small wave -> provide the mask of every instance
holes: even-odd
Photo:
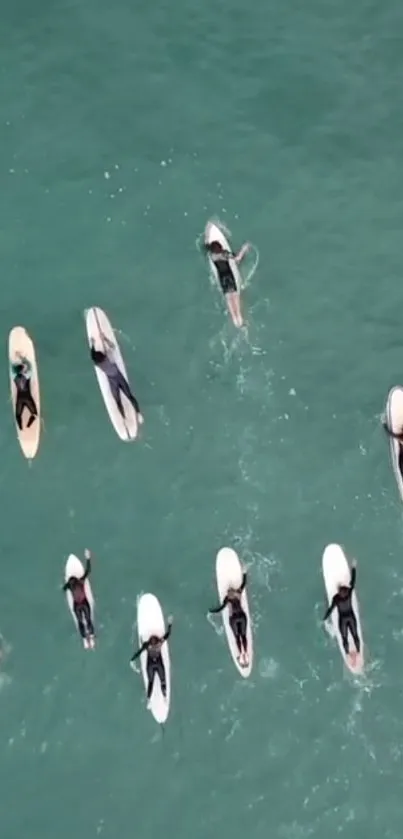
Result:
[[[258,268],[260,255],[258,249],[254,244],[250,243],[250,249],[243,263],[241,272],[242,278],[242,288],[243,290],[249,287],[251,281]],[[249,256],[252,256],[253,258],[252,264],[248,268],[247,265]]]
[[[211,614],[207,614],[207,620],[210,625],[213,629],[217,636],[222,636],[224,630],[223,628],[222,621],[219,625],[217,622]]]
[[[9,686],[11,682],[11,678],[7,673],[0,671],[0,693]]]
[[[119,337],[120,341],[124,343],[129,346],[132,351],[135,352],[136,348],[130,336],[126,334],[123,330],[119,329],[114,329],[114,334]]]
[[[279,670],[279,663],[272,658],[268,658],[261,661],[259,665],[259,673],[262,678],[269,679],[273,679],[277,678]]]

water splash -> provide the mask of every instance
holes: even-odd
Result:
[[[136,347],[132,340],[132,338],[126,333],[123,330],[119,329],[114,329],[114,334],[119,337],[120,341],[124,343],[129,346],[131,351],[134,352],[136,351]]]
[[[3,672],[0,671],[0,693],[9,686],[11,682],[11,678],[7,673]]]
[[[263,678],[272,680],[278,678],[279,668],[279,663],[272,658],[264,659],[259,663],[259,675]]]
[[[217,636],[222,636],[224,631],[223,627],[222,622],[218,623],[214,620],[214,616],[210,614],[207,614],[207,620]]]
[[[249,251],[248,256],[251,255],[253,256],[253,261],[249,268],[246,268],[246,261],[248,257],[245,258],[245,262],[242,268],[241,274],[242,278],[242,290],[248,288],[252,279],[256,272],[259,264],[260,255],[257,247],[253,243],[249,243]]]
[[[3,666],[12,649],[10,645],[0,632],[0,664],[3,668]],[[11,684],[11,677],[3,670],[0,670],[0,693]]]

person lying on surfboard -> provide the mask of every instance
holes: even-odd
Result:
[[[146,664],[148,682],[147,691],[147,701],[149,706],[153,689],[156,673],[160,677],[162,695],[166,698],[167,690],[165,669],[161,653],[162,644],[167,641],[171,633],[173,618],[169,616],[167,630],[162,638],[156,636],[152,636],[146,641],[142,645],[133,655],[130,661],[132,667],[136,659],[140,657],[143,652],[147,651],[147,666]],[[136,669],[134,665],[133,669]]]
[[[95,341],[91,338],[90,347],[90,352],[93,363],[103,371],[107,377],[111,392],[120,413],[123,418],[125,418],[124,410],[121,398],[121,393],[123,393],[133,406],[136,413],[139,424],[143,423],[143,418],[138,401],[131,391],[130,387],[128,383],[117,365],[105,352],[95,349]],[[115,349],[113,343],[107,339],[103,334],[102,336],[105,346],[111,350]]]
[[[349,586],[343,585],[339,587],[337,592],[334,596],[324,616],[323,621],[326,622],[336,607],[338,609],[339,621],[339,628],[345,653],[351,660],[354,667],[357,656],[360,652],[361,647],[356,618],[352,606],[352,594],[355,586],[356,578],[356,562],[353,561]],[[349,651],[348,632],[350,631],[356,647],[356,651]]]
[[[73,600],[73,608],[77,621],[80,634],[84,641],[88,638],[94,638],[95,634],[94,627],[92,621],[90,604],[87,599],[84,585],[85,581],[91,572],[91,552],[86,548],[85,553],[86,565],[84,574],[79,578],[73,576],[68,579],[63,586],[63,591],[70,590]]]
[[[223,294],[227,298],[228,307],[235,323],[242,324],[242,316],[240,308],[240,297],[235,278],[231,269],[230,260],[234,259],[239,265],[249,249],[249,244],[245,243],[241,248],[237,254],[226,251],[218,241],[205,242],[205,248],[216,268],[221,289]]]
[[[26,429],[30,428],[38,415],[37,407],[31,392],[31,384],[32,366],[28,359],[24,357],[21,353],[17,352],[15,359],[10,365],[11,376],[15,385],[16,389],[15,417],[18,428],[22,431],[22,415],[26,407],[30,415],[27,422]]]
[[[403,477],[403,427],[400,432],[393,432],[389,427],[387,423],[385,418],[382,418],[382,424],[385,431],[390,438],[395,439],[399,442],[399,469]]]
[[[248,667],[247,628],[247,616],[242,607],[241,602],[241,597],[245,587],[247,579],[247,575],[244,571],[241,585],[239,589],[230,588],[221,605],[215,608],[209,610],[209,614],[217,614],[223,610],[228,605],[230,615],[229,620],[230,626],[235,638],[239,653],[238,660],[241,667]]]

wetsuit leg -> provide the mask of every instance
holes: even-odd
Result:
[[[123,406],[121,398],[121,390],[120,386],[119,379],[115,378],[110,378],[109,383],[112,395],[117,405],[119,411],[122,417],[125,418]]]
[[[15,415],[16,422],[19,429],[22,430],[22,416],[25,406],[25,400],[21,394],[17,394],[16,404]]]
[[[245,613],[238,616],[238,631],[241,642],[242,647],[244,652],[247,653],[247,617]]]
[[[235,638],[238,650],[241,655],[242,652],[242,643],[241,636],[239,630],[239,615],[232,615],[229,620],[230,626]]]
[[[27,408],[30,412],[30,417],[27,424],[27,428],[31,427],[38,415],[37,407],[35,402],[30,391],[26,395],[26,401],[25,403]]]
[[[403,478],[403,446],[400,442],[399,444],[399,452],[398,463],[400,472]]]
[[[130,387],[123,374],[119,372],[119,377],[118,381],[120,390],[126,397],[130,401],[137,413],[140,413],[140,408],[136,398],[131,391]]]
[[[360,639],[359,639],[357,623],[356,618],[353,612],[351,612],[350,616],[346,618],[347,630],[349,629],[353,638],[356,649],[359,654],[360,651]]]
[[[154,682],[155,677],[157,670],[156,662],[148,657],[147,660],[147,676],[148,680],[147,695],[147,699],[150,699],[152,694]]]
[[[91,608],[89,602],[85,601],[82,605],[82,611],[85,617],[85,620],[88,628],[88,632],[92,637],[95,633],[91,615]]]
[[[74,604],[74,612],[77,620],[78,626],[79,631],[82,638],[85,639],[87,635],[86,630],[85,619],[84,621],[83,604]]]
[[[167,689],[166,684],[166,680],[165,669],[163,661],[161,654],[156,663],[156,668],[160,679],[161,687],[162,692],[164,697],[166,697]]]
[[[339,616],[339,628],[342,641],[345,652],[348,656],[349,650],[348,640],[349,620],[349,616]]]
[[[22,415],[25,408],[31,413],[26,427],[29,428],[36,418],[38,414],[36,404],[29,390],[22,393],[17,393],[16,406],[16,421],[20,430],[22,430]]]

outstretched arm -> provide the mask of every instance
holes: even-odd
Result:
[[[103,341],[108,348],[112,350],[115,349],[115,344],[108,338],[102,333],[101,333]]]
[[[167,631],[165,633],[162,639],[162,641],[167,641],[171,633],[172,625],[172,619],[173,618],[169,619]]]
[[[352,565],[350,582],[350,586],[351,590],[353,590],[355,586],[356,580],[356,564],[355,561]]]
[[[133,655],[130,660],[132,662],[139,658],[142,653],[147,650],[149,641],[145,641],[142,645]]]
[[[248,251],[249,249],[249,244],[245,243],[240,249],[238,253],[234,256],[236,263],[238,263],[239,264],[242,260]]]
[[[223,601],[222,604],[215,608],[209,610],[209,613],[212,614],[217,614],[220,612],[224,609],[228,602],[228,597],[226,596]]]
[[[337,605],[338,600],[338,596],[336,593],[333,598],[331,603],[328,608],[323,618],[323,621],[326,621],[330,616],[334,609]]]
[[[242,582],[240,587],[238,590],[240,594],[244,591],[247,579],[247,574],[245,571],[243,574]]]
[[[81,577],[81,581],[84,582],[87,578],[91,572],[91,556],[90,552],[87,548],[85,551],[86,565],[85,571],[83,576]]]

